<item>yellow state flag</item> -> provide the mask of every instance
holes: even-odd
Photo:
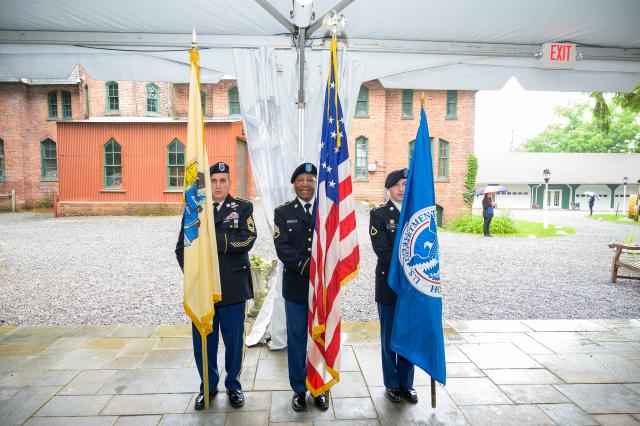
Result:
[[[216,239],[214,228],[213,209],[208,159],[204,142],[204,124],[200,90],[199,54],[195,44],[190,51],[190,77],[187,137],[185,152],[184,197],[184,309],[197,328],[203,338],[212,331],[212,320],[215,314],[214,303],[221,300],[221,290]]]

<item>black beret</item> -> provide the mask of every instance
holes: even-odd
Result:
[[[210,167],[210,175],[216,174],[219,173],[230,173],[229,165],[223,162],[217,162]]]
[[[294,171],[291,177],[291,183],[293,183],[298,175],[303,173],[307,173],[312,175],[317,178],[317,170],[316,166],[311,163],[306,162],[308,163],[303,163],[298,166]]]
[[[385,181],[385,188],[389,188],[393,186],[399,181],[402,179],[406,179],[408,175],[408,170],[409,169],[405,168],[404,169],[396,170],[389,173]]]

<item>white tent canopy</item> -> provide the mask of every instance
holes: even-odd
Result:
[[[591,91],[630,91],[640,82],[640,2],[633,0],[602,1],[598,0],[491,0],[484,2],[461,0],[442,2],[420,0],[384,1],[345,0],[340,3],[349,22],[346,44],[355,58],[365,64],[365,80],[379,79],[385,87],[424,89],[500,89],[513,75],[526,90]],[[75,64],[80,64],[95,79],[184,81],[189,74],[179,70],[189,65],[185,51],[189,46],[192,26],[198,31],[204,82],[216,82],[224,74],[235,75],[232,49],[264,47],[295,50],[291,24],[287,24],[292,1],[272,0],[271,7],[283,17],[280,22],[260,4],[267,1],[195,0],[187,2],[156,0],[152,3],[117,0],[95,3],[78,0],[59,2],[32,0],[20,2],[0,0],[0,78],[58,78],[67,76]],[[583,58],[573,70],[542,70],[534,56],[543,42],[564,41],[576,43]],[[309,37],[307,55],[327,47],[322,38],[328,30],[315,26]],[[315,0],[313,6],[317,19],[336,6],[337,0]]]
[[[186,82],[189,76],[189,50],[193,26],[197,29],[202,82],[217,82],[226,74],[237,78],[252,171],[269,220],[274,208],[292,195],[288,175],[301,160],[317,162],[320,119],[328,63],[326,29],[319,26],[323,15],[335,8],[346,16],[349,26],[341,41],[339,91],[348,130],[361,82],[376,79],[389,88],[470,90],[499,89],[513,76],[524,89],[566,91],[631,91],[640,81],[640,0],[486,0],[451,0],[446,2],[431,0],[341,0],[314,0],[316,19],[306,32],[306,48],[299,52],[289,14],[291,0],[225,0],[153,1],[111,0],[106,2],[31,0],[0,0],[0,82],[8,79],[67,78],[78,63],[94,79]],[[286,344],[283,328],[283,302],[275,284],[247,342],[257,342],[273,312],[271,348],[280,348]],[[535,56],[544,42],[574,42],[582,58],[571,70],[543,70]],[[304,121],[304,109],[297,106],[302,51],[305,98],[309,120]]]

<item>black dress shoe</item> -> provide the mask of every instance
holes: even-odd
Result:
[[[418,398],[417,393],[414,388],[406,388],[402,389],[402,397],[407,401],[411,403],[416,403],[418,402]]]
[[[294,392],[294,394],[292,400],[292,404],[291,404],[294,411],[302,411],[306,409],[306,392]]]
[[[318,408],[323,411],[328,409],[328,402],[326,394],[327,393],[323,393],[314,398],[314,405]]]
[[[389,400],[395,403],[401,402],[403,397],[401,389],[397,388],[387,388],[386,391],[386,395]]]
[[[243,393],[242,390],[228,390],[227,393],[229,397],[229,401],[231,406],[237,408],[241,407],[243,406],[245,402],[245,398]]]
[[[202,392],[197,395],[194,406],[195,411],[196,410],[203,410],[205,406],[204,395]],[[216,389],[215,391],[209,392],[209,401],[210,401],[217,395],[218,391]]]

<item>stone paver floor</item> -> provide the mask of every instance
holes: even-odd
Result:
[[[415,383],[420,399],[418,404],[393,404],[385,398],[381,372],[377,323],[344,324],[341,381],[332,389],[330,409],[322,412],[314,408],[310,399],[307,411],[298,414],[290,408],[291,392],[288,385],[286,351],[271,351],[265,346],[248,348],[245,355],[242,382],[247,402],[242,409],[231,408],[223,391],[207,411],[195,412],[193,406],[199,382],[192,355],[190,329],[186,326],[146,326],[124,325],[100,326],[46,326],[0,327],[0,425],[175,425],[196,424],[256,426],[281,423],[366,425],[373,424],[548,424],[587,425],[640,424],[640,320],[552,320],[504,321],[449,321],[445,326],[448,384],[437,387],[437,408],[430,408],[429,376],[417,368]],[[222,349],[217,360],[223,365]]]

